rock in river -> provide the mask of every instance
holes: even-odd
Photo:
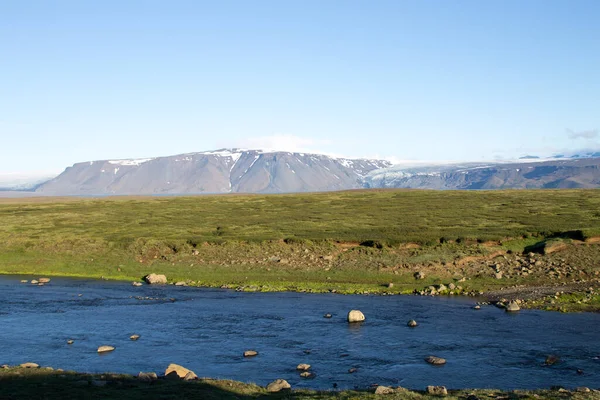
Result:
[[[103,353],[110,352],[115,350],[115,347],[106,345],[102,346],[100,346],[97,350],[98,353]]]
[[[38,281],[40,283],[49,283],[51,279],[49,278],[39,278]]]
[[[446,363],[446,360],[443,358],[438,357],[434,356],[430,356],[425,359],[425,361],[428,363],[435,365],[442,365]]]
[[[351,310],[348,314],[348,322],[361,322],[365,320],[365,316],[364,315],[361,311],[357,310]]]
[[[310,369],[311,365],[302,363],[297,366],[296,369],[302,371],[306,371]]]
[[[266,390],[269,392],[278,392],[285,389],[290,389],[291,385],[285,380],[281,379],[277,379],[267,385]]]
[[[145,281],[149,284],[165,284],[167,283],[167,279],[165,275],[161,275],[152,273],[144,277]]]
[[[130,336],[130,340],[135,341],[139,339],[140,337],[140,335],[136,334],[134,334]]]
[[[258,352],[254,350],[248,350],[243,353],[244,357],[253,357],[258,355]]]
[[[418,323],[414,320],[410,320],[407,324],[408,327],[414,327],[418,326]]]

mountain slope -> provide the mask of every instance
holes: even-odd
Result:
[[[216,151],[184,154],[173,156],[147,159],[125,160],[107,160],[78,163],[68,168],[56,178],[40,186],[35,192],[52,195],[163,194],[206,193],[273,193],[319,191],[361,188],[363,177],[372,170],[391,166],[390,162],[379,160],[352,160],[313,154],[282,152],[266,152],[255,150],[222,149]]]
[[[365,177],[365,186],[372,188],[407,188],[430,189],[503,189],[538,188],[600,188],[600,158],[583,158],[579,159],[510,163],[476,163],[406,168],[401,166],[397,166],[373,171]]]

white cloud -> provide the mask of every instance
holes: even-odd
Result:
[[[332,141],[327,139],[317,139],[306,137],[302,137],[290,134],[276,134],[274,135],[248,138],[243,140],[238,147],[253,149],[259,149],[267,151],[285,151],[289,152],[324,153],[323,148],[333,143]]]
[[[574,131],[570,129],[566,129],[570,139],[594,139],[598,137],[600,132],[596,129],[592,130],[580,131]]]

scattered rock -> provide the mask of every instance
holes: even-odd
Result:
[[[423,279],[425,278],[425,274],[424,273],[419,271],[420,272],[417,272],[413,275],[415,279]]]
[[[143,382],[150,382],[154,381],[158,379],[157,374],[154,372],[139,372],[139,374],[137,376],[138,380],[142,381]]]
[[[427,388],[426,390],[428,394],[440,396],[446,396],[448,393],[446,387],[442,386],[427,386]]]
[[[496,279],[502,279],[503,275],[502,272],[496,272],[494,275]]]
[[[138,334],[134,334],[130,336],[130,340],[135,341],[137,341],[140,337],[140,335]]]
[[[114,351],[115,349],[115,347],[106,345],[102,346],[100,346],[97,350],[98,353],[102,353]]]
[[[74,340],[70,339],[67,341],[67,345],[68,344],[70,345],[74,343]]]
[[[19,282],[23,283],[27,283],[30,281],[26,280],[22,280]]]
[[[186,282],[182,281],[179,281],[175,283],[175,286],[188,286]]]
[[[26,368],[39,368],[39,365],[35,363],[31,362],[27,362],[19,365],[21,366],[19,367]]]
[[[516,301],[511,301],[505,306],[505,310],[508,312],[516,312],[520,310],[520,308]]]
[[[140,282],[135,281],[131,283],[133,284],[132,285],[137,287],[142,286],[142,283]]]
[[[315,376],[315,374],[311,372],[305,371],[300,374],[300,376],[303,378],[314,378]]]
[[[378,386],[375,391],[375,394],[380,395],[391,394],[395,393],[395,389],[385,386]]]
[[[324,315],[324,318],[332,318],[332,314],[328,313]]]
[[[167,279],[165,275],[161,275],[152,273],[148,275],[144,278],[147,283],[150,284],[165,284],[167,283]]]
[[[448,286],[449,291],[450,290],[452,290],[456,289],[456,285],[454,283],[450,283]]]
[[[409,322],[408,320],[407,326],[410,327],[414,327],[418,326],[418,323],[414,320],[410,320]]]
[[[197,375],[193,372],[191,371],[187,373],[182,379],[185,381],[195,380],[198,379]]]
[[[390,282],[391,283],[388,283],[387,287],[390,288],[390,289],[394,287],[394,284]]]
[[[0,369],[8,369],[11,367],[9,366],[10,365],[4,364],[0,366]]]
[[[253,350],[248,350],[244,352],[243,356],[246,357],[253,357],[258,355],[258,352]]]
[[[353,367],[354,368],[350,368],[348,371],[348,373],[352,374],[353,373],[357,372],[357,368]]]
[[[31,280],[31,284],[34,284],[36,285],[40,282],[37,280]]]
[[[475,305],[473,308],[473,309],[478,310],[482,309],[481,308],[481,306],[479,305]]]
[[[192,371],[182,366],[172,363],[171,362],[165,371],[165,376],[168,377],[177,377],[181,379],[184,379],[190,373],[194,374],[195,377],[195,375]]]
[[[545,365],[553,365],[557,363],[560,359],[558,356],[554,355],[550,355],[546,357],[545,361]]]
[[[365,320],[365,316],[364,315],[361,311],[357,310],[352,310],[348,313],[347,320],[348,318],[348,322],[361,322]]]
[[[49,283],[51,279],[49,278],[39,278],[38,281],[40,283]]]
[[[306,371],[310,369],[311,365],[302,363],[297,366],[296,369],[302,371]]]
[[[578,387],[574,390],[577,392],[584,393],[588,393],[592,391],[587,387]]]
[[[434,365],[442,365],[446,363],[446,359],[434,356],[430,356],[425,359],[425,361],[428,363]]]
[[[291,389],[291,385],[285,380],[281,379],[277,379],[267,385],[266,390],[271,393],[276,392],[283,390]]]

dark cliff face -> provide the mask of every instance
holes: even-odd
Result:
[[[254,150],[223,149],[211,152],[193,153],[149,159],[94,161],[76,164],[68,168],[56,178],[40,186],[36,192],[49,195],[97,195],[215,193],[274,193],[320,191],[363,188],[362,178],[372,170],[391,166],[390,162],[379,160],[354,160],[335,158],[322,155],[284,152],[265,152]]]
[[[376,188],[408,188],[449,190],[454,189],[513,189],[536,188],[600,188],[600,157],[574,160],[560,160],[518,163],[472,164],[436,166],[413,168],[403,168],[399,166],[373,171],[365,179],[365,186]]]

